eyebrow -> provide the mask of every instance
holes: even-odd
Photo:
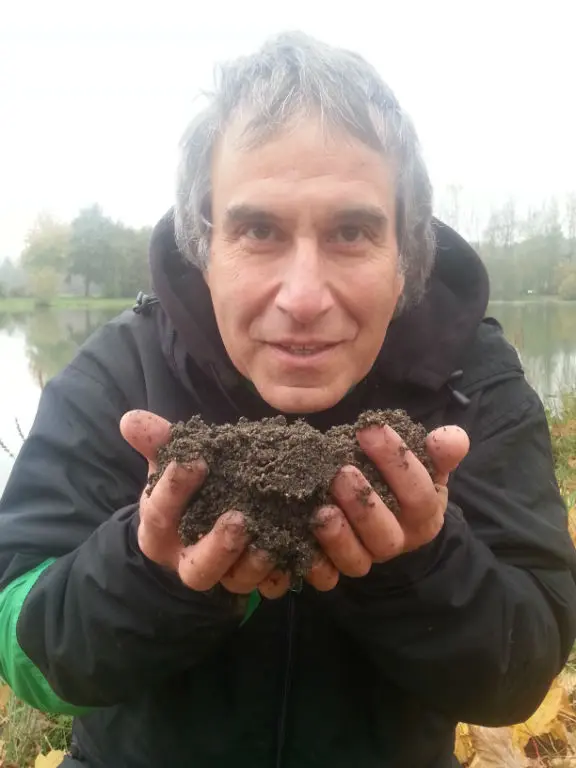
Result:
[[[238,204],[230,206],[226,209],[224,219],[227,224],[235,224],[253,221],[272,223],[278,221],[278,217],[272,213],[261,208],[247,204]]]
[[[357,224],[362,223],[371,226],[379,231],[384,232],[388,226],[389,220],[383,209],[377,206],[367,205],[362,205],[338,209],[331,214],[330,219],[337,224]],[[276,223],[280,221],[280,217],[273,213],[257,206],[246,204],[235,204],[227,208],[225,212],[225,221],[228,225],[250,222]]]
[[[356,224],[361,223],[366,224],[382,232],[386,230],[389,220],[383,209],[377,206],[363,205],[337,210],[333,215],[333,220],[340,224]]]

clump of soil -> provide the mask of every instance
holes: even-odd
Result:
[[[205,460],[210,470],[204,485],[191,501],[181,521],[180,536],[185,545],[194,543],[211,529],[218,517],[226,511],[236,510],[244,513],[253,546],[266,550],[277,563],[277,567],[288,572],[297,579],[306,573],[317,550],[311,519],[314,512],[323,504],[331,503],[330,484],[339,469],[348,463],[357,466],[389,507],[397,512],[397,501],[373,464],[361,450],[356,439],[356,431],[367,426],[388,424],[402,437],[406,445],[431,472],[431,463],[425,451],[425,429],[411,421],[403,411],[368,411],[360,415],[357,424],[332,427],[325,435],[300,419],[290,425],[283,416],[254,421],[243,418],[235,425],[209,426],[196,416],[187,423],[172,426],[171,441],[158,452],[158,472],[150,478],[149,491],[153,487],[170,461],[187,463],[199,457]]]

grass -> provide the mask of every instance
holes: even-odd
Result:
[[[33,765],[37,755],[41,753],[45,754],[55,750],[68,751],[72,718],[62,715],[44,715],[21,702],[14,696],[10,694],[0,720],[0,728],[3,745],[3,752],[0,756],[0,766],[8,768],[27,768]]]
[[[134,304],[134,298],[111,298],[57,297],[49,305],[51,309],[84,309],[107,310],[122,310]],[[35,311],[36,307],[36,300],[31,298],[5,298],[0,300],[0,312],[11,313],[15,314]]]
[[[66,751],[69,745],[71,718],[64,716],[46,716],[22,703],[5,687],[0,688],[0,768],[31,768],[37,755],[55,750]],[[569,519],[572,537],[576,543],[576,394],[565,397],[560,414],[549,413],[549,417],[557,475],[560,487],[571,512]],[[550,736],[540,739],[531,739],[531,745],[538,755],[529,761],[530,768],[565,768],[576,766],[576,737],[574,741],[574,750],[560,752]],[[512,768],[520,764],[500,756],[498,739],[506,736],[505,729],[480,729],[488,743],[488,752],[493,743],[492,751],[495,762],[486,761],[472,762],[475,767]],[[576,651],[569,661],[563,674],[564,681],[569,680],[570,699],[576,703]],[[576,734],[576,721],[568,725],[568,731]],[[94,299],[94,306],[98,306],[98,301]]]
[[[550,424],[557,478],[563,495],[569,509],[576,508],[576,393],[564,397],[561,408],[558,414],[548,414]]]

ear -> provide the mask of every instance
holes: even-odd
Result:
[[[210,272],[209,265],[206,265],[202,270],[202,274],[203,278],[209,289],[210,289]]]
[[[404,297],[405,279],[404,275],[398,266],[395,278],[395,283],[393,289],[394,292],[395,306],[392,319],[399,317],[403,310],[405,305]]]
[[[405,277],[403,273],[399,270],[398,271],[397,279],[398,289],[398,298],[403,293],[405,286]]]
[[[404,291],[405,285],[405,277],[403,273],[400,268],[400,257],[398,260],[398,265],[396,273],[395,284],[395,293],[396,305],[399,302]]]

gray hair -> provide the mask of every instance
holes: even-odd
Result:
[[[401,269],[406,279],[402,306],[416,303],[423,294],[434,261],[435,241],[432,225],[432,190],[413,123],[402,110],[392,91],[382,80],[373,67],[357,54],[321,43],[302,33],[284,33],[267,43],[256,53],[224,65],[219,70],[215,91],[209,94],[209,103],[189,126],[182,139],[175,210],[176,239],[181,252],[201,269],[207,268],[210,252],[211,214],[211,162],[214,145],[235,117],[241,114],[248,119],[243,135],[252,147],[262,144],[298,115],[315,113],[328,127],[343,130],[390,158],[396,174],[397,218],[396,225]]]

